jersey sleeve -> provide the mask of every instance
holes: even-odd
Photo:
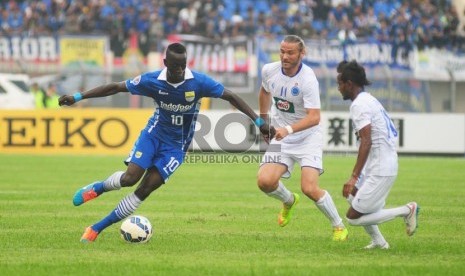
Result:
[[[363,105],[354,102],[351,106],[350,109],[350,115],[357,131],[358,131],[371,123],[370,115],[367,109],[363,107]]]
[[[139,95],[150,96],[151,94],[151,89],[149,88],[148,81],[148,73],[143,73],[145,74],[139,75],[137,76],[132,79],[129,79],[125,81],[127,89],[128,89],[131,94],[135,95]]]
[[[203,86],[202,84],[203,89],[202,90],[202,97],[205,97],[218,98],[222,96],[224,91],[224,86],[210,77],[206,75],[204,75]]]
[[[262,68],[261,72],[262,80],[262,86],[266,92],[270,92],[269,82],[268,81],[269,77],[268,70],[269,65],[267,64],[265,64]]]
[[[306,84],[304,89],[308,90],[308,93],[304,93],[303,102],[304,100],[304,108],[309,109],[320,109],[321,107],[320,96],[319,85],[318,80],[314,77],[308,80]]]

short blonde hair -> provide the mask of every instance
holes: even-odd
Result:
[[[299,44],[300,51],[305,53],[306,51],[306,46],[304,40],[300,37],[296,35],[287,35],[283,38],[282,42],[292,43],[296,43]]]

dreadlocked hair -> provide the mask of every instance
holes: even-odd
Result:
[[[339,63],[337,67],[337,72],[342,75],[340,75],[341,80],[346,82],[347,81],[351,81],[361,87],[372,84],[371,83],[371,82],[367,80],[367,79],[364,67],[362,65],[358,64],[356,60],[351,60],[353,61],[343,61]]]

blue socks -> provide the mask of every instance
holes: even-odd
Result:
[[[92,229],[99,233],[106,228],[114,223],[115,223],[121,220],[116,214],[116,209],[100,221],[95,224],[91,226]]]

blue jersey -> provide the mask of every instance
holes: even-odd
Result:
[[[182,147],[183,152],[187,150],[192,140],[195,128],[195,124],[199,110],[200,104],[199,100],[203,97],[212,97],[217,98],[222,96],[224,89],[223,85],[217,82],[205,74],[194,72],[186,68],[185,75],[185,81],[177,84],[171,84],[167,82],[166,77],[166,69],[145,73],[130,80],[126,80],[126,86],[130,93],[136,95],[141,95],[153,98],[156,105],[156,110],[149,120],[145,128],[147,132],[170,145]]]

